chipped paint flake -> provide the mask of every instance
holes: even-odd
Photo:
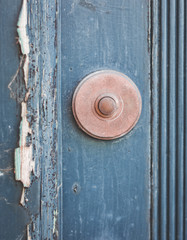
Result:
[[[53,234],[56,233],[58,237],[57,221],[58,213],[57,209],[56,208],[53,212]]]
[[[29,63],[29,38],[27,34],[27,0],[23,0],[23,2],[18,21],[17,26],[17,30],[19,38],[19,42],[21,49],[21,51],[25,58],[24,59],[23,69],[24,75],[24,80],[27,91],[26,96],[25,94],[25,99],[21,104],[21,113],[20,134],[19,147],[15,149],[15,179],[22,182],[24,187],[29,187],[30,185],[30,175],[34,168],[34,161],[32,161],[32,145],[27,146],[27,137],[32,134],[32,132],[27,119],[27,102],[29,95],[29,91],[27,88],[28,81]],[[21,199],[21,203],[23,203],[24,195],[24,190]]]
[[[20,126],[20,134],[19,149],[18,147],[15,151],[15,176],[16,180],[22,181],[24,187],[29,187],[30,185],[30,175],[34,168],[34,161],[32,161],[32,145],[28,146],[27,145],[27,141],[26,141],[28,134],[30,134],[32,133],[31,129],[27,120],[27,107],[25,102],[22,102],[22,120]]]
[[[18,39],[21,49],[22,54],[26,56],[23,68],[24,72],[24,76],[26,88],[27,88],[28,79],[29,63],[29,57],[28,55],[30,51],[29,42],[29,38],[27,34],[27,0],[23,0],[23,2],[19,17],[17,25],[17,30],[19,38]]]
[[[27,33],[27,0],[23,0],[22,8],[20,12],[19,18],[17,24],[17,30],[19,38],[18,40],[20,45],[22,54],[24,55],[28,55],[30,50],[29,49],[29,39]]]
[[[31,240],[31,237],[29,229],[30,225],[27,225],[27,240]]]
[[[23,207],[25,204],[25,198],[24,200],[25,192],[25,188],[23,188],[21,198],[20,203]]]

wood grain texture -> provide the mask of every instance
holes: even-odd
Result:
[[[1,106],[2,114],[6,114],[2,120],[1,127],[6,128],[2,133],[2,143],[6,150],[5,143],[8,138],[11,144],[11,139],[17,140],[7,133],[12,129],[11,124],[7,125],[8,118],[17,128],[16,136],[18,136],[20,117],[21,116],[19,104],[25,99],[26,87],[30,94],[27,103],[27,116],[26,116],[30,126],[32,134],[28,140],[33,148],[33,159],[35,163],[34,173],[30,177],[31,183],[24,185],[31,187],[25,188],[21,198],[21,188],[13,188],[10,184],[6,187],[6,181],[2,182],[2,188],[12,192],[12,197],[15,202],[13,206],[13,213],[11,202],[6,198],[6,194],[2,195],[1,201],[5,206],[5,213],[6,217],[2,217],[1,231],[0,238],[5,239],[34,239],[57,239],[60,234],[58,228],[58,224],[61,218],[58,209],[61,209],[59,200],[61,180],[61,171],[57,160],[62,158],[57,158],[58,153],[57,144],[58,135],[57,132],[57,104],[57,77],[58,73],[57,66],[58,59],[57,48],[57,41],[60,45],[60,39],[58,42],[57,30],[58,6],[56,0],[49,3],[45,1],[39,2],[34,1],[24,2],[28,8],[28,19],[27,32],[29,40],[30,53],[23,51],[24,41],[21,47],[22,51],[18,52],[14,36],[16,37],[16,24],[21,5],[21,0],[18,6],[14,9],[9,1],[8,5],[10,12],[14,13],[14,19],[13,24],[11,21],[7,23],[6,28],[1,28],[3,38],[5,30],[10,28],[12,39],[6,43],[6,39],[2,39],[5,43],[5,49],[9,49],[9,43],[12,50],[12,55],[18,56],[19,52],[21,60],[27,54],[29,55],[29,72],[28,81],[24,83],[24,76],[23,72],[24,64],[15,60],[11,63],[15,68],[10,68],[10,64],[8,64],[9,58],[5,58],[5,64],[1,61],[1,72],[5,79],[7,85],[3,86],[2,97],[3,101],[6,99],[9,105],[13,100],[7,97],[8,85],[11,79],[10,74],[10,69],[14,69],[15,74],[18,68],[18,73],[11,87],[11,95],[16,101],[12,103],[18,105],[18,110],[11,106],[8,113],[6,104],[3,102]],[[12,224],[16,222],[15,226],[12,225],[13,232],[4,225],[8,223]],[[20,165],[23,165],[26,161],[25,153],[22,157]],[[1,174],[4,178],[7,174],[3,174],[9,168],[5,168]],[[20,199],[25,208],[19,206]],[[15,184],[12,174],[11,184]],[[2,3],[3,11],[7,4]],[[14,149],[18,146],[14,142]],[[13,154],[10,159],[13,163]],[[10,115],[12,107],[14,109]],[[10,154],[14,150],[10,149]],[[11,55],[11,51],[7,56]],[[0,58],[3,59],[3,54]],[[6,86],[6,91],[3,91]],[[11,163],[13,173],[13,167]],[[16,117],[17,113],[18,119]]]
[[[62,159],[57,157],[58,153],[57,144],[58,137],[57,126],[58,125],[57,108],[58,104],[57,99],[57,73],[58,75],[57,65],[59,60],[58,55],[57,43],[58,39],[57,33],[58,1],[28,1],[29,34],[30,46],[31,48],[29,57],[30,61],[28,87],[30,90],[30,94],[27,105],[29,113],[27,118],[30,120],[32,131],[32,138],[33,152],[35,164],[35,174],[32,178],[33,184],[26,192],[25,195],[30,200],[26,203],[26,207],[31,211],[32,222],[29,226],[28,235],[30,235],[31,239],[57,239],[59,237],[58,224],[58,219],[61,215],[59,212],[60,206],[59,195],[61,179],[61,172],[59,168],[59,162]]]

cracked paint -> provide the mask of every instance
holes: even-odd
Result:
[[[57,156],[58,158],[57,138],[58,134],[57,111],[57,76],[58,72],[57,65],[58,54],[57,47],[57,33],[58,7],[57,2],[49,1],[47,5],[42,1],[31,1],[23,0],[22,6],[17,24],[18,40],[21,52],[19,67],[10,84],[11,96],[19,103],[21,103],[21,118],[19,130],[19,145],[15,150],[15,178],[23,183],[23,187],[21,196],[20,203],[29,213],[30,220],[27,226],[27,239],[57,239],[59,235],[59,214],[58,210],[60,197],[58,184],[60,184],[61,174]],[[45,232],[40,227],[41,225],[48,226]],[[50,42],[45,40],[50,38]]]
[[[22,54],[28,55],[30,50],[29,49],[29,39],[27,33],[27,0],[23,0],[23,2],[19,17],[17,24],[17,30],[19,38],[18,40],[20,45]]]
[[[22,115],[22,119],[20,125],[20,135],[19,148],[16,148],[15,151],[15,176],[16,180],[22,181],[24,187],[29,187],[30,185],[30,175],[32,171],[34,168],[34,161],[32,161],[32,145],[28,146],[27,145],[27,141],[26,141],[28,134],[30,134],[32,133],[31,129],[27,120],[27,106],[25,102],[22,102],[22,109],[21,113]]]
[[[18,42],[19,42],[22,54],[23,55],[20,61],[20,65],[17,72],[16,73],[11,82],[9,86],[10,91],[13,81],[15,81],[21,67],[23,69],[25,88],[26,88],[26,92],[25,97],[21,104],[21,113],[20,134],[19,147],[15,149],[15,179],[22,182],[24,187],[29,187],[30,185],[30,175],[34,168],[34,161],[32,161],[32,145],[31,143],[28,147],[27,141],[27,137],[31,135],[32,135],[32,131],[29,125],[29,123],[27,119],[27,102],[29,95],[29,91],[27,88],[28,81],[29,61],[29,54],[30,50],[29,45],[29,38],[27,34],[27,0],[23,0],[22,6],[19,17],[17,25],[17,30],[19,38],[18,37]],[[23,201],[23,194],[21,198],[22,199]]]

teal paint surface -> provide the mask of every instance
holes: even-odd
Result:
[[[61,8],[62,17],[61,24],[62,57],[61,66],[62,75],[61,79],[62,109],[62,153],[63,175],[62,179],[63,187],[63,239],[80,239],[109,240],[134,239],[143,240],[150,239],[150,139],[150,69],[149,34],[149,2],[144,0],[138,1],[104,1],[82,1],[63,1]],[[139,89],[142,97],[142,113],[139,121],[134,129],[124,137],[111,141],[104,141],[91,138],[79,129],[72,115],[71,104],[73,92],[81,79],[90,73],[101,69],[110,69],[119,71],[127,75],[135,82]]]
[[[187,21],[186,17],[187,9],[187,4],[185,0],[173,1],[153,1],[152,9],[153,19],[153,45],[152,58],[153,68],[152,103],[153,114],[152,121],[152,167],[153,177],[152,200],[152,239],[156,240],[177,239],[182,240],[187,238],[187,195],[187,190],[186,186],[187,180],[186,176],[187,170],[187,153],[186,138],[187,134],[186,130],[187,118],[186,110],[187,102],[186,94],[187,90],[186,78],[187,74],[187,36]]]
[[[186,55],[186,17],[187,5],[185,1],[134,1],[124,0],[96,1],[51,1],[47,4],[43,1],[28,1],[28,33],[31,45],[29,79],[30,96],[28,100],[28,119],[33,131],[32,139],[33,153],[36,165],[35,173],[31,177],[31,187],[25,190],[27,201],[24,208],[19,204],[23,185],[15,181],[14,166],[16,170],[16,178],[20,178],[20,161],[14,162],[14,151],[19,145],[20,103],[24,99],[25,91],[22,71],[19,72],[14,89],[14,99],[10,98],[8,85],[20,65],[19,48],[16,44],[16,27],[22,1],[8,1],[0,1],[1,22],[6,22],[0,26],[0,70],[1,74],[0,115],[0,158],[0,239],[26,239],[26,227],[28,223],[31,239],[66,239],[113,240],[130,239],[147,240],[186,239],[187,202],[186,159],[186,112],[186,85]],[[102,69],[113,69],[128,75],[136,84],[140,90],[143,102],[142,114],[136,127],[127,135],[117,140],[109,141],[96,140],[88,136],[79,129],[72,115],[71,102],[74,90],[83,77],[90,73]],[[16,154],[19,161],[19,152],[17,148]]]
[[[20,173],[21,169],[21,159],[20,148],[16,148],[15,151],[14,159],[15,173],[15,178],[17,181],[21,180],[21,171]]]

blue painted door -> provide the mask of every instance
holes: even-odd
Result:
[[[6,1],[0,0],[0,15],[1,19],[0,34],[0,71],[1,75],[0,116],[0,240],[29,239],[102,240],[146,240],[187,239],[186,222],[187,217],[186,206],[187,181],[186,174],[186,134],[186,94],[187,90],[186,77],[186,19],[187,5],[185,0],[155,0],[151,1],[141,0],[58,0],[46,1],[24,0]],[[136,126],[125,136],[115,140],[106,141],[92,138],[81,130],[74,119],[71,106],[73,94],[79,82],[91,72],[109,69],[124,73],[133,80],[139,89],[142,99],[142,113]]]
[[[11,165],[10,180],[6,180],[6,175],[3,171],[2,190],[8,188],[14,198],[11,204],[15,204],[13,209],[8,205],[10,194],[0,200],[9,209],[7,210],[2,206],[5,222],[2,217],[1,239],[32,239],[61,239],[94,240],[149,239],[150,233],[150,69],[149,34],[149,4],[146,0],[136,1],[118,0],[102,1],[58,1],[57,5],[53,2],[47,4],[44,0],[39,3],[32,1],[16,1],[16,7],[9,6],[11,1],[1,3],[2,9],[10,8],[15,19],[9,18],[6,28],[13,29],[10,36],[6,35],[6,40],[1,34],[1,39],[4,43],[4,48],[9,50],[7,59],[1,52],[1,59],[8,61],[13,61],[11,70],[9,62],[1,61],[1,72],[4,77],[2,99],[6,99],[13,110],[8,113],[5,109],[6,103],[1,103],[3,119],[1,125],[3,129],[1,141],[7,141],[5,149],[11,146]],[[122,72],[131,78],[139,88],[143,104],[141,117],[135,128],[126,136],[116,140],[107,141],[94,139],[81,131],[73,118],[71,106],[73,92],[83,77],[90,73],[102,69],[110,69]],[[26,163],[27,159],[26,155],[14,159],[14,149],[24,149],[32,145],[33,158],[28,161],[35,161],[35,166],[30,174],[30,184],[25,182],[22,166]],[[27,44],[26,39],[20,32],[25,30],[25,25],[18,23],[18,40],[21,48],[15,43],[16,23],[21,9],[27,16],[27,29],[26,33],[29,39],[29,52],[26,51]],[[32,131],[27,137],[28,146],[16,144],[23,134],[23,122],[27,120]],[[21,195],[21,184],[15,182],[13,172],[18,176],[18,166],[21,161],[20,179],[23,183],[23,191]],[[27,58],[29,58],[29,73],[27,81],[24,66]],[[13,227],[14,231],[9,231],[5,224],[13,221],[18,222]],[[24,121],[23,104],[27,106],[26,120]],[[10,137],[9,128],[14,128],[14,137]],[[13,78],[13,81],[9,93],[8,84]],[[15,207],[16,211],[13,218],[11,212]],[[19,74],[14,78],[17,68]],[[19,201],[23,206],[18,207]],[[26,213],[24,207],[29,211]],[[4,122],[5,117],[8,122]]]
[[[150,118],[150,71],[149,34],[149,25],[147,16],[149,11],[149,5],[147,1],[126,1],[122,0],[114,1],[63,1],[61,7],[63,11],[61,22],[61,46],[62,60],[61,64],[62,124],[62,151],[63,173],[62,177],[63,189],[63,233],[64,239],[116,240],[127,239],[149,239],[150,231]],[[79,129],[72,115],[71,105],[73,92],[82,78],[90,73],[102,69],[111,69],[119,71],[129,76],[136,84],[140,90],[143,102],[142,113],[139,121],[135,128],[126,136],[116,140],[107,141],[91,138]]]

